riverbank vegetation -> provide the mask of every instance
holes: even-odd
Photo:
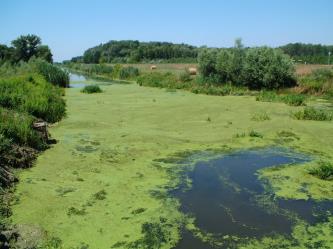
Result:
[[[33,35],[22,36],[12,42],[13,47],[7,48],[9,54],[1,57],[0,76],[0,174],[1,218],[0,227],[2,231],[9,229],[6,218],[10,215],[9,204],[6,200],[10,199],[8,188],[13,186],[17,179],[13,169],[30,167],[39,153],[49,147],[49,141],[47,130],[43,131],[36,129],[35,122],[41,122],[54,123],[59,121],[66,115],[65,102],[63,98],[64,92],[59,86],[63,87],[68,86],[69,80],[68,73],[50,63],[52,55],[50,51],[45,49],[48,46],[40,45],[40,38]],[[7,236],[1,236],[0,243],[8,243],[2,240]]]

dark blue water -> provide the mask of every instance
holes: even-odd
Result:
[[[327,211],[333,212],[333,203],[298,200],[284,200],[275,198],[272,193],[266,192],[262,182],[258,180],[257,171],[266,167],[288,164],[298,164],[311,160],[303,155],[277,148],[241,151],[203,162],[198,162],[191,171],[183,172],[183,177],[188,177],[193,181],[190,189],[182,185],[170,193],[181,201],[181,211],[196,218],[195,225],[204,233],[210,233],[220,238],[226,235],[231,235],[243,238],[255,238],[276,233],[289,235],[297,219],[302,219],[312,224],[327,219]],[[212,247],[196,238],[188,231],[184,230],[182,238],[176,249],[204,249]],[[223,248],[234,248],[232,243],[227,243]]]

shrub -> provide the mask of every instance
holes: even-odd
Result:
[[[251,89],[278,89],[278,88],[294,86],[296,82],[294,78],[294,67],[291,59],[280,50],[266,47],[251,48],[245,49],[243,47],[240,40],[236,40],[235,47],[231,49],[209,50],[202,50],[198,57],[199,69],[203,78],[209,83],[222,83],[230,82],[234,85],[238,85],[246,86]]]
[[[306,120],[325,121],[329,121],[333,120],[333,113],[329,111],[323,109],[319,109],[312,107],[307,107],[302,110],[296,112],[292,114],[293,117],[299,120]]]
[[[81,92],[90,94],[95,93],[100,93],[102,92],[101,88],[97,85],[87,85],[89,86],[85,86],[81,91]]]
[[[309,173],[310,174],[316,176],[321,179],[325,180],[329,180],[333,179],[333,164],[329,162],[325,161],[320,161],[317,166],[312,168],[308,171]]]
[[[198,56],[199,70],[202,75],[207,78],[211,77],[217,74],[216,66],[217,52],[216,50],[206,49],[200,52]]]
[[[119,76],[120,79],[127,79],[137,77],[139,75],[139,71],[138,68],[137,68],[130,66],[128,67],[124,67],[120,69]]]
[[[252,89],[260,89],[264,88],[269,89],[278,89],[278,88],[294,86],[296,82],[294,78],[294,67],[292,61],[289,57],[279,50],[271,48],[265,47],[258,48],[252,48],[247,50],[246,55],[244,67],[243,74],[245,84]]]

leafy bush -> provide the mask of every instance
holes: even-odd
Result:
[[[42,60],[37,60],[36,63],[38,72],[49,82],[55,85],[57,85],[61,87],[68,87],[69,85],[69,73],[62,69],[54,65]]]
[[[244,83],[247,86],[252,89],[277,89],[287,87],[294,86],[296,82],[294,78],[294,69],[292,61],[289,57],[284,54],[279,50],[271,48],[265,47],[258,48],[252,48],[247,50],[246,55],[244,66],[244,70],[242,72]]]
[[[90,94],[95,93],[100,93],[102,92],[101,88],[97,85],[87,85],[89,86],[85,86],[81,91],[81,92]]]
[[[306,120],[325,121],[329,121],[333,120],[333,113],[327,110],[314,108],[315,107],[307,107],[302,110],[296,112],[292,114],[294,118],[298,119],[299,120]]]
[[[230,49],[224,49],[216,50],[210,49],[202,50],[198,57],[199,69],[206,82],[223,84],[230,81],[232,85],[245,86],[251,89],[278,89],[278,88],[294,86],[296,82],[294,78],[294,67],[291,59],[280,50],[266,47],[251,48],[245,49],[243,47],[240,40],[236,40],[236,44],[234,48]]]
[[[321,179],[325,180],[329,180],[333,179],[333,164],[329,162],[325,161],[320,161],[317,166],[312,168],[309,170],[309,174],[319,177]]]
[[[120,69],[119,76],[120,79],[127,79],[137,77],[139,75],[139,71],[138,68],[137,68],[130,66],[128,67],[124,67]]]

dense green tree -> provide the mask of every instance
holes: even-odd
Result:
[[[10,60],[11,57],[13,52],[13,49],[5,45],[0,44],[0,64],[5,61]]]
[[[119,63],[138,62],[156,60],[188,60],[195,61],[198,53],[198,48],[189,45],[183,44],[176,44],[164,42],[143,42],[128,40],[129,41],[112,41],[89,49],[84,52],[83,59],[84,63]],[[73,63],[77,58],[76,57],[72,59]]]
[[[17,62],[21,60],[26,61],[27,61],[33,56],[37,54],[38,48],[41,44],[41,40],[38,36],[28,34],[30,35],[23,36],[23,35],[12,41],[12,44],[14,48],[14,61]]]

